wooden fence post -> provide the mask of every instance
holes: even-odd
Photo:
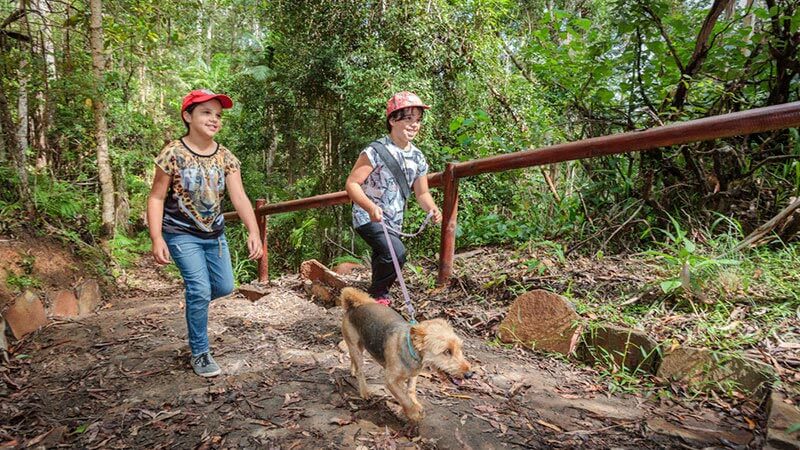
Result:
[[[256,208],[257,222],[261,240],[262,242],[263,256],[258,262],[258,282],[260,283],[269,284],[268,263],[269,257],[268,257],[267,234],[267,221],[268,219],[266,214],[259,214],[258,210],[267,204],[266,199],[257,199],[255,204]]]
[[[455,170],[456,163],[448,163],[443,173],[443,187],[444,193],[442,226],[441,235],[439,271],[437,281],[437,286],[444,286],[452,275],[453,267],[453,261],[455,249],[455,238],[457,223],[458,197],[458,179],[455,175]]]

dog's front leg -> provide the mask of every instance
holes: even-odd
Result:
[[[417,377],[416,375],[408,378],[408,394],[411,401],[421,409],[422,407],[421,403],[418,400],[416,395]]]
[[[409,396],[406,384],[406,379],[403,375],[399,376],[391,374],[387,370],[386,377],[386,386],[396,399],[398,400],[402,407],[406,416],[413,422],[420,422],[423,417],[423,412],[422,407]]]

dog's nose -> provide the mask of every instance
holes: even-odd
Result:
[[[464,373],[464,378],[466,379],[470,379],[474,376],[474,372],[470,371]]]

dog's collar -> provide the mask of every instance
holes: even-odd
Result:
[[[417,362],[421,362],[420,358],[418,354],[414,348],[411,341],[410,331],[410,327],[406,333],[406,338],[407,348],[410,356]]]

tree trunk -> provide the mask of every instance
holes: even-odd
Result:
[[[265,156],[264,165],[264,170],[268,177],[272,170],[278,145],[278,131],[275,120],[274,108],[270,105],[269,110],[270,134],[271,132],[270,142]]]
[[[102,7],[101,0],[90,0],[90,38],[93,68],[96,85],[96,91],[93,97],[93,111],[95,126],[95,134],[98,172],[101,191],[101,212],[102,228],[101,233],[104,238],[109,238],[113,236],[115,225],[115,209],[114,186],[107,137],[107,127],[105,113],[106,107],[104,99],[104,82],[105,60],[103,50]]]
[[[20,62],[18,94],[17,100],[18,124],[16,133],[17,137],[17,143],[20,153],[24,154],[29,146],[28,134],[29,130],[28,85],[30,77],[27,71],[28,61],[25,59],[21,59]]]
[[[53,107],[50,100],[49,89],[51,84],[56,78],[56,66],[54,52],[54,46],[50,24],[50,12],[46,0],[34,0],[34,8],[39,11],[39,15],[42,19],[41,23],[39,53],[43,61],[42,70],[43,81],[42,88],[36,92],[37,108],[34,116],[35,120],[34,134],[34,146],[37,150],[36,168],[43,168],[49,165],[48,155],[50,148],[47,138],[52,123]]]
[[[27,169],[27,162],[25,152],[21,150],[21,146],[17,138],[16,129],[9,106],[4,83],[0,82],[0,119],[2,126],[4,146],[11,154],[19,180],[18,187],[18,193],[21,204],[23,205],[30,219],[35,218],[35,207],[29,184]]]
[[[200,41],[200,50],[204,61],[210,70],[212,63],[212,55],[213,25],[214,22],[212,17],[216,7],[214,0],[202,0],[200,4],[200,10],[198,16],[199,23],[197,24],[198,32],[202,38]],[[209,85],[207,88],[211,88]]]
[[[0,138],[0,164],[6,164],[8,159],[8,158],[6,150],[6,145],[5,140],[6,139]],[[0,135],[1,137],[4,133],[3,128],[3,122],[4,121],[0,120]]]
[[[770,39],[770,54],[774,58],[775,70],[775,76],[770,88],[770,94],[766,105],[782,104],[790,100],[792,80],[800,73],[800,58],[797,54],[800,50],[800,32],[791,30],[791,21],[784,18],[793,17],[796,13],[796,8],[788,1],[784,9],[778,6],[774,0],[767,0],[766,3],[769,9],[777,11],[770,19],[772,39]]]
[[[63,48],[63,72],[66,74],[71,74],[72,70],[72,64],[70,42],[70,27],[64,27]],[[65,8],[66,22],[71,22],[71,8]]]

